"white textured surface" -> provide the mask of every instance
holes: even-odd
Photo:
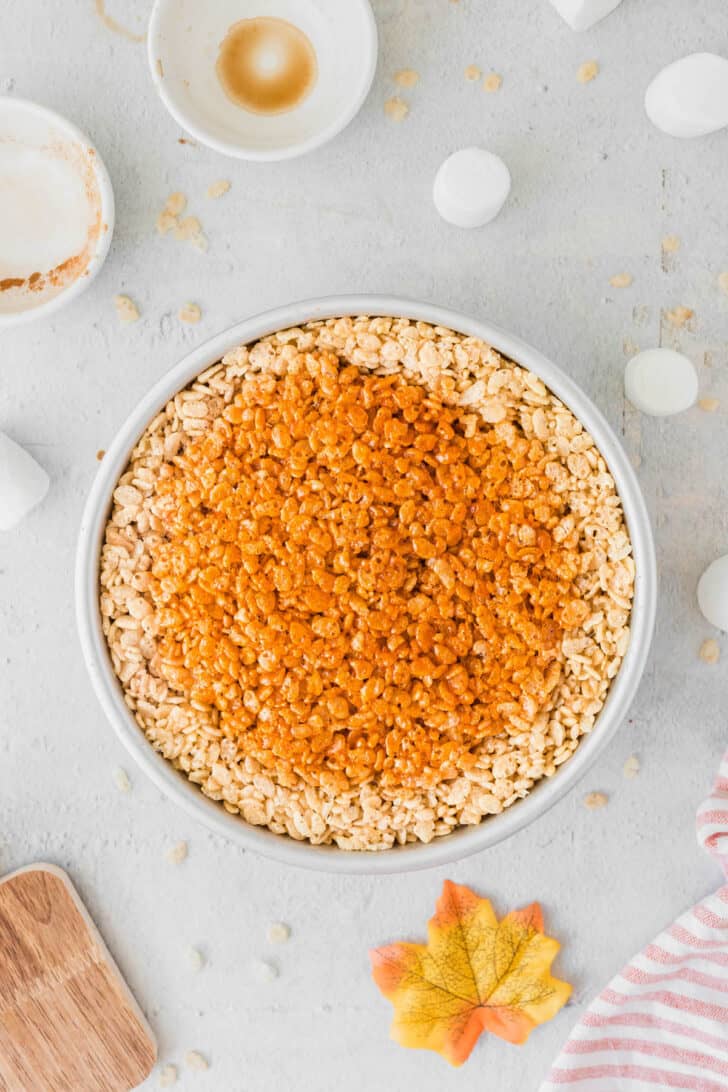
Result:
[[[180,1065],[180,1088],[228,1092],[359,1092],[416,1087],[423,1092],[532,1092],[582,1006],[633,951],[719,880],[695,846],[692,818],[725,745],[726,639],[711,633],[696,606],[695,585],[707,562],[727,549],[728,302],[716,278],[727,267],[725,204],[718,189],[728,149],[725,133],[691,145],[671,140],[651,127],[641,104],[651,74],[684,52],[715,48],[726,32],[721,5],[705,1],[629,0],[588,35],[574,35],[545,0],[515,6],[511,0],[377,0],[382,55],[375,87],[361,115],[339,139],[309,158],[276,166],[238,164],[185,144],[151,89],[143,48],[112,35],[94,17],[92,0],[76,1],[62,21],[52,0],[5,0],[0,39],[0,88],[46,102],[72,118],[96,140],[117,188],[118,222],[110,259],[87,293],[55,318],[1,335],[0,426],[30,450],[52,475],[51,494],[18,531],[0,537],[0,861],[3,870],[44,858],[67,867],[158,1034],[162,1060]],[[71,573],[77,525],[96,456],[146,387],[191,345],[245,315],[296,297],[343,291],[384,291],[422,297],[493,319],[531,340],[578,379],[606,413],[636,460],[655,526],[661,570],[661,605],[652,660],[628,723],[586,782],[533,829],[453,868],[401,877],[339,879],[287,870],[242,853],[190,823],[129,767],[90,691],[73,632]],[[521,1049],[489,1039],[458,1074],[434,1056],[404,1051],[387,1040],[390,1011],[368,979],[366,948],[394,938],[420,938],[445,874],[490,895],[500,910],[538,897],[564,947],[556,970],[575,984],[574,1003]],[[481,142],[505,158],[514,174],[513,197],[498,220],[481,231],[463,234],[440,221],[429,197],[434,170],[453,148]],[[625,356],[659,343],[682,349],[698,364],[702,394],[721,399],[719,411],[647,420],[625,405],[622,390]],[[208,254],[154,233],[155,215],[174,189],[184,189],[211,242]],[[405,122],[395,125],[382,114],[394,71],[406,66],[422,72]],[[503,90],[490,96],[462,75],[469,63],[504,74]],[[119,291],[132,295],[143,313],[137,324],[121,326],[111,299]],[[724,644],[723,662],[711,668],[697,658],[701,639],[714,635]],[[111,13],[140,28],[147,4],[108,1]],[[672,329],[662,312],[680,304],[696,310],[692,328]],[[187,300],[200,302],[204,318],[196,327],[179,324],[176,311]],[[265,933],[276,919],[292,926],[290,943],[272,950]],[[575,80],[579,64],[596,57],[601,75],[585,88]],[[281,975],[263,986],[254,973],[257,959],[274,959]],[[203,197],[209,183],[227,176],[234,188],[216,203]],[[581,798],[590,789],[610,793],[608,807],[590,813]],[[185,1052],[199,1050],[211,1063],[207,1073],[184,1070]],[[189,859],[174,866],[165,852],[181,839],[189,841]],[[682,237],[682,249],[661,259],[660,240],[669,233]],[[641,756],[641,773],[627,782],[621,768],[632,752]],[[194,974],[185,955],[191,945],[205,954],[206,966]],[[608,278],[625,270],[635,276],[632,288],[611,289]],[[120,794],[113,779],[118,765],[128,769],[132,791]]]

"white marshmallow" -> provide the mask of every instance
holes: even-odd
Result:
[[[625,394],[630,403],[645,414],[656,416],[666,416],[682,412],[690,408],[696,400],[699,386],[696,369],[687,357],[670,349],[660,348],[643,351],[628,361],[625,371]]]
[[[469,147],[453,153],[441,165],[434,180],[433,199],[440,216],[448,222],[462,228],[472,228],[484,225],[496,217],[507,199],[511,189],[511,176],[506,164],[496,155],[478,147]]]
[[[0,431],[0,532],[9,530],[21,521],[45,496],[49,488],[50,480],[46,472],[25,450]]]
[[[646,91],[645,106],[648,116],[657,128],[670,135],[681,138],[693,138],[706,135],[728,126],[728,59],[709,53],[695,53],[678,60],[667,66],[653,80]]]
[[[702,575],[699,581],[697,591],[698,602],[701,612],[710,624],[728,633],[728,554],[712,562]]]
[[[551,0],[551,2],[563,19],[576,31],[585,31],[600,21],[615,10],[622,0]]]

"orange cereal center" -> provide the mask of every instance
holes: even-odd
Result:
[[[580,625],[588,611],[573,585],[579,571],[578,547],[553,542],[552,531],[568,511],[546,469],[555,458],[511,423],[490,426],[401,375],[377,376],[346,365],[329,353],[308,354],[282,376],[252,375],[206,434],[165,466],[155,489],[163,513],[164,537],[153,556],[149,594],[155,607],[161,670],[168,683],[198,706],[214,711],[222,736],[234,742],[239,757],[252,756],[286,785],[302,780],[335,791],[374,780],[386,786],[423,787],[455,776],[473,763],[475,750],[487,737],[529,728],[550,709],[559,678],[562,631]]]

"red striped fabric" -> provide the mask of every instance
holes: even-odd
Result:
[[[684,914],[631,961],[596,998],[575,1028],[539,1092],[652,1092],[656,1089],[686,1089],[695,1092],[728,1092],[728,884]],[[711,797],[701,805],[697,817],[698,842],[719,860],[728,879],[728,751],[723,759]]]

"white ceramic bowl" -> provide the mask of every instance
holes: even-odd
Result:
[[[377,30],[369,0],[267,0],[264,5],[255,0],[156,0],[149,23],[148,54],[153,81],[167,109],[184,129],[201,142],[226,155],[251,160],[279,160],[301,155],[329,141],[355,117],[370,90],[377,63]],[[242,109],[229,100],[218,81],[215,68],[221,42],[234,22],[262,15],[284,19],[301,29],[311,41],[318,59],[318,80],[309,95],[295,108],[283,114],[261,115]]]
[[[297,303],[248,319],[201,345],[164,376],[140,402],[121,428],[98,471],[82,518],[76,568],[76,606],[81,645],[96,693],[119,738],[142,769],[160,789],[192,815],[245,849],[253,850],[286,863],[319,870],[346,873],[393,873],[443,864],[492,846],[538,818],[573,786],[597,758],[623,721],[641,678],[651,642],[656,606],[656,562],[648,515],[634,472],[621,446],[600,412],[570,378],[533,348],[495,326],[434,306],[386,296],[343,297]],[[361,314],[410,317],[480,338],[542,378],[588,429],[610,467],[620,494],[633,547],[636,575],[630,645],[593,730],[554,777],[540,781],[523,801],[473,827],[463,827],[426,845],[419,843],[372,853],[342,851],[336,847],[314,846],[250,825],[211,800],[151,747],[125,704],[119,683],[113,671],[101,625],[98,582],[99,556],[115,485],[147,424],[177,391],[235,346],[310,320]]]
[[[18,309],[13,309],[9,297],[7,308],[0,302],[0,329],[41,318],[60,309],[82,293],[98,273],[108,253],[114,228],[114,198],[110,179],[104,163],[89,138],[71,122],[48,108],[30,101],[13,97],[0,97],[0,141],[17,141],[32,149],[48,145],[71,146],[78,149],[93,171],[99,204],[100,230],[88,262],[78,275],[57,293],[46,298],[41,294],[37,303],[27,293]]]

